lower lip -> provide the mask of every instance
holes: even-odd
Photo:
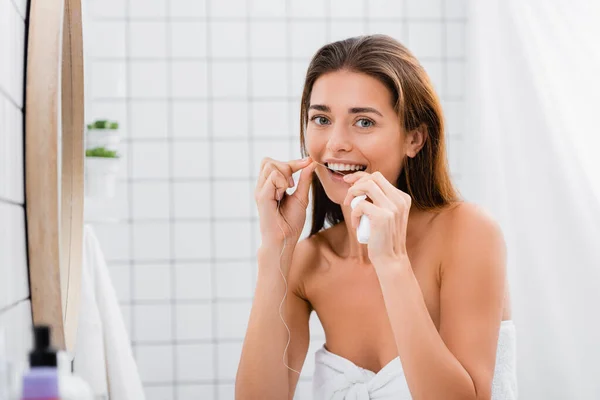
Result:
[[[346,183],[343,178],[344,178],[345,175],[342,175],[338,173],[334,172],[328,168],[327,169],[328,173],[330,177],[333,181]]]

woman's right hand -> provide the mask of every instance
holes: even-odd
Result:
[[[270,158],[264,158],[261,163],[261,167],[256,188],[254,193],[259,215],[260,230],[263,244],[279,246],[283,243],[285,237],[287,241],[295,244],[301,235],[305,222],[309,191],[312,174],[318,164],[309,157],[295,160],[287,162],[278,161]],[[297,188],[291,196],[286,193],[286,189],[294,186],[292,174],[303,168]],[[282,198],[277,212],[278,198]]]

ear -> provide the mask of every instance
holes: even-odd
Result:
[[[405,141],[406,149],[406,155],[411,158],[415,157],[425,144],[428,136],[427,127],[423,122],[419,127],[409,132],[406,136],[406,143]]]

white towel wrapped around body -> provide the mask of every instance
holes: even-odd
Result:
[[[315,354],[315,368],[313,378],[313,400],[408,400],[412,399],[399,356],[393,359],[377,373],[360,367],[349,360],[330,352],[323,345]],[[513,320],[506,320],[501,323],[498,341],[495,370],[492,386],[492,400],[516,400],[518,396],[516,369],[516,334]]]

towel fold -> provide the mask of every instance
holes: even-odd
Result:
[[[331,352],[323,345],[315,354],[315,368],[313,378],[313,400],[408,400],[412,399],[399,356],[393,359],[377,373],[360,367],[349,360]],[[492,400],[514,400],[518,399],[516,367],[516,334],[513,320],[502,321],[498,340],[495,370],[492,386]]]
[[[128,336],[112,282],[98,241],[91,226],[85,225],[84,230],[84,258],[82,268],[82,283],[80,313],[74,359],[74,372],[90,384],[96,397],[118,400],[144,400],[145,398],[141,381],[133,355],[130,340]]]

